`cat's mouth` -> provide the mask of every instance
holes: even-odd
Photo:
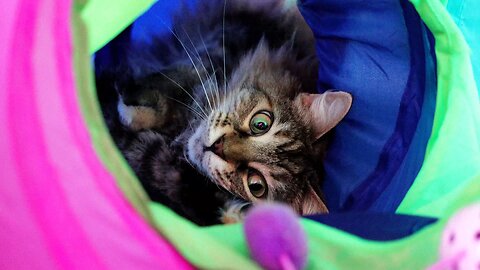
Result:
[[[207,147],[204,147],[204,152],[209,151],[213,153],[222,159],[225,160],[224,149],[223,150],[224,135],[223,135],[218,139],[211,145]]]
[[[233,187],[229,179],[234,176],[236,167],[232,164],[226,161],[226,158],[224,154],[224,137],[222,134],[214,143],[209,146],[203,146],[203,152],[202,165],[205,171],[213,181],[227,190],[229,190]]]

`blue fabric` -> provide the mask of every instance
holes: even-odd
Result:
[[[344,121],[335,129],[335,135],[325,163],[326,178],[324,182],[324,189],[329,208],[333,211],[343,211],[354,210],[358,211],[377,210],[392,212],[396,209],[413,182],[422,164],[427,140],[432,126],[433,109],[429,99],[427,110],[423,110],[425,87],[436,87],[435,76],[428,77],[425,73],[432,74],[430,70],[426,70],[426,64],[431,56],[428,50],[428,42],[422,22],[411,4],[406,1],[387,0],[366,2],[359,0],[303,0],[300,5],[301,12],[311,27],[317,40],[317,52],[320,60],[319,77],[319,90],[323,91],[332,88],[344,90],[353,93],[354,101],[351,110]],[[422,112],[426,114],[419,126]],[[430,93],[429,98],[435,96]]]
[[[380,213],[362,213],[347,213],[310,216],[308,218],[324,224],[333,227],[369,240],[380,241],[389,241],[399,239],[411,235],[425,227],[436,222],[436,218],[421,217],[415,216]]]
[[[404,196],[398,196],[406,193],[410,187],[415,176],[422,166],[424,158],[424,150],[430,137],[432,128],[436,102],[437,84],[436,61],[433,44],[434,44],[433,38],[424,25],[423,28],[425,45],[425,52],[426,56],[425,61],[425,86],[424,101],[420,118],[412,142],[406,155],[396,174],[390,182],[388,186],[370,208],[369,210],[385,212],[396,208],[401,202]]]
[[[151,41],[151,36],[157,36],[161,34],[169,32],[168,28],[170,28],[172,23],[171,16],[180,6],[181,1],[171,0],[165,0],[161,1],[158,1],[143,15],[138,18],[134,23],[132,27],[132,40],[136,41],[142,41],[147,42]],[[193,0],[187,2],[189,3],[193,3]]]
[[[394,212],[413,182],[423,162],[426,145],[432,128],[436,91],[435,56],[433,50],[433,39],[410,3],[405,0],[386,0],[365,2],[360,0],[303,0],[299,5],[303,15],[315,34],[320,63],[318,88],[322,91],[332,88],[341,89],[352,93],[354,97],[352,109],[345,119],[335,130],[335,136],[325,162],[326,180],[323,188],[331,211],[371,211]],[[171,23],[170,14],[179,7],[179,1],[167,0],[158,2],[134,23],[126,35],[134,41],[148,41],[151,36],[167,31]],[[104,50],[112,55],[117,52]]]

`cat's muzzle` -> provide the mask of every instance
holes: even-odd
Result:
[[[211,146],[205,147],[204,148],[204,152],[209,151],[213,152],[216,155],[224,160],[225,160],[224,150],[223,148],[224,136],[222,136],[214,142]]]

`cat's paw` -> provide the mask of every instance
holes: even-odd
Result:
[[[120,96],[117,106],[120,122],[125,126],[129,128],[134,131],[145,129],[150,129],[162,126],[163,122],[163,117],[159,116],[159,112],[154,109],[150,107],[144,106],[132,106],[126,105]]]
[[[233,199],[235,200],[230,200],[225,203],[224,207],[220,209],[220,217],[219,219],[221,223],[226,224],[232,224],[242,222],[244,218],[245,214],[246,211],[251,204],[252,203],[248,202],[237,200]]]

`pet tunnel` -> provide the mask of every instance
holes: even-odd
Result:
[[[476,15],[480,4],[472,0],[357,1],[303,0],[298,3],[305,18],[315,33],[320,64],[319,92],[330,86],[351,91],[355,98],[353,110],[337,129],[331,151],[326,160],[326,191],[332,215],[300,219],[307,234],[309,247],[308,269],[423,269],[437,260],[441,232],[448,218],[459,209],[480,199],[480,112],[479,93],[475,81],[480,79],[480,21]],[[7,269],[212,269],[258,269],[258,265],[250,258],[241,224],[224,226],[198,227],[164,207],[149,201],[133,174],[111,140],[102,119],[95,92],[91,56],[150,7],[154,1],[145,0],[99,1],[11,0],[3,2],[0,23],[0,135],[1,178],[0,199],[0,269]],[[173,8],[168,1],[159,1],[153,9]]]

